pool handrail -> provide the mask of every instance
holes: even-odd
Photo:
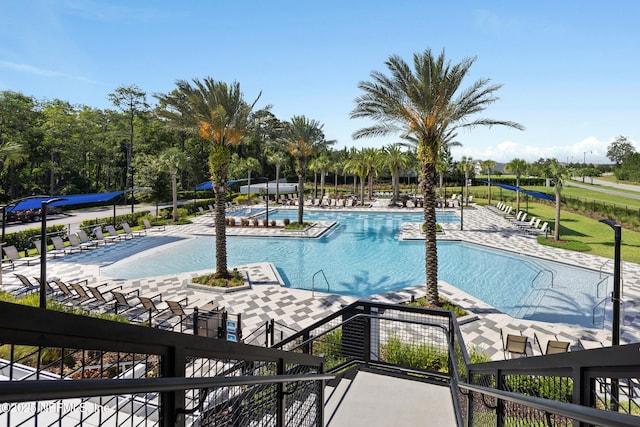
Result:
[[[311,288],[312,293],[312,297],[316,296],[315,295],[315,277],[318,273],[322,273],[323,276],[327,285],[327,292],[330,292],[330,285],[322,268],[313,274],[312,279],[312,290]]]

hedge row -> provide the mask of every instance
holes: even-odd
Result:
[[[40,239],[41,233],[41,228],[33,228],[5,234],[5,241],[7,246],[15,246],[20,251],[26,251],[34,247],[32,241]],[[47,235],[58,234],[64,234],[66,230],[66,226],[61,224],[49,226],[47,228]]]

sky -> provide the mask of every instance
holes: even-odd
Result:
[[[639,2],[632,0],[497,1],[367,0],[282,1],[156,0],[0,0],[0,90],[11,90],[42,100],[58,99],[102,109],[113,108],[107,96],[121,86],[136,86],[148,94],[148,102],[155,104],[154,94],[165,94],[176,88],[175,81],[211,78],[228,82],[239,82],[247,102],[261,94],[256,107],[272,106],[271,111],[282,121],[301,114],[321,122],[327,139],[338,141],[333,147],[380,147],[400,141],[399,136],[353,140],[352,133],[371,123],[363,119],[349,119],[356,97],[362,94],[357,83],[370,80],[371,71],[387,73],[386,60],[396,54],[411,64],[413,55],[429,49],[437,55],[443,50],[452,63],[476,57],[463,88],[484,77],[503,87],[496,93],[500,99],[475,118],[515,121],[526,127],[523,131],[504,127],[476,128],[458,133],[460,146],[451,151],[455,161],[466,155],[474,159],[506,162],[518,157],[532,162],[540,158],[556,158],[562,162],[610,163],[606,156],[607,146],[619,135],[627,137],[638,149],[640,138],[640,57]]]

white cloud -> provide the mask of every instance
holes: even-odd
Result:
[[[39,76],[50,77],[57,77],[74,80],[81,81],[88,83],[99,83],[92,80],[82,76],[77,76],[52,70],[45,69],[32,66],[27,64],[23,64],[0,60],[0,68],[4,68]]]
[[[529,162],[535,161],[541,158],[557,158],[560,162],[581,163],[584,161],[587,163],[610,163],[610,161],[606,156],[607,148],[613,140],[601,141],[594,137],[590,136],[576,143],[564,146],[544,146],[526,145],[509,140],[493,145],[486,145],[483,147],[459,147],[451,149],[453,158],[457,160],[463,156],[471,156],[473,159],[484,160],[490,159],[502,163],[508,162],[515,158],[521,158]]]

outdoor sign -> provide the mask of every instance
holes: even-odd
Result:
[[[227,334],[227,341],[237,342],[237,324],[236,322],[231,320],[227,320],[226,324]]]

